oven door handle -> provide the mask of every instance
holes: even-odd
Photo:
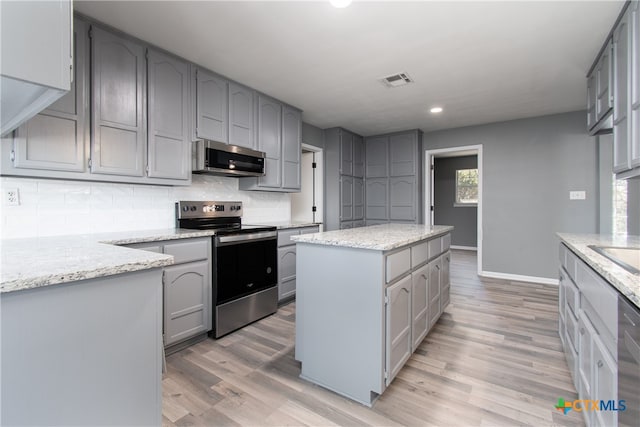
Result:
[[[251,241],[271,239],[275,239],[277,235],[277,231],[266,231],[262,232],[250,233],[233,235],[223,236],[218,236],[216,241],[220,244],[241,243]]]

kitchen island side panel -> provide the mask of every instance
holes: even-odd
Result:
[[[1,425],[113,425],[160,425],[162,420],[161,376],[162,360],[162,268],[147,270],[8,293],[0,294],[1,338],[1,381],[0,421]]]
[[[385,318],[384,309],[384,260],[382,251],[298,243],[297,252],[296,359],[302,362],[301,377],[344,395],[370,407],[376,396],[384,391]]]

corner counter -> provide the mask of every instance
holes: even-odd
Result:
[[[449,302],[450,226],[435,226],[395,224],[384,224],[374,226],[295,236],[297,255],[296,340],[295,358],[301,362],[301,377],[370,407],[387,387],[436,322]]]

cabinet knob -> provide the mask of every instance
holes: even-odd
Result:
[[[601,368],[603,367],[603,363],[600,359],[597,363],[597,365],[600,369]]]
[[[580,334],[583,335],[585,334],[585,329],[583,328],[580,329]]]

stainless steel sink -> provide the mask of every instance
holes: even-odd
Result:
[[[589,245],[588,247],[609,259],[631,273],[640,275],[640,248],[631,248],[613,247],[605,246]]]

